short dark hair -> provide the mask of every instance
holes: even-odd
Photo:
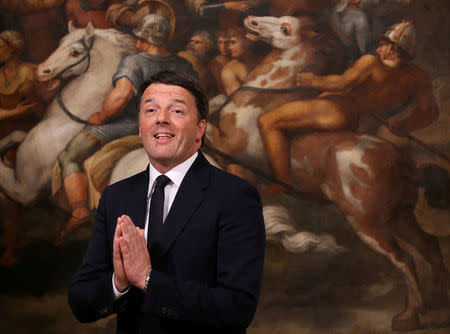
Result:
[[[151,84],[158,83],[169,85],[179,86],[187,90],[194,95],[198,114],[200,120],[205,119],[206,121],[209,111],[209,106],[208,101],[204,93],[201,88],[199,81],[192,76],[186,73],[182,72],[177,72],[168,70],[164,70],[156,73],[152,76],[140,86],[138,94],[139,100],[139,107],[141,104],[141,99],[144,92]]]
[[[183,72],[177,72],[169,70],[164,70],[154,74],[146,81],[141,85],[138,92],[139,102],[139,106],[138,110],[140,110],[142,96],[146,89],[152,84],[157,83],[168,85],[172,85],[181,87],[187,90],[192,93],[195,99],[196,105],[199,121],[203,119],[207,120],[207,118],[209,111],[209,105],[208,100],[206,96],[201,88],[199,81],[191,75]],[[204,142],[205,133],[202,138],[202,146]]]

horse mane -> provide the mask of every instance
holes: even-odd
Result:
[[[115,29],[111,28],[112,29],[95,29],[95,34],[96,38],[105,39],[110,41],[116,44],[117,50],[122,54],[128,54],[137,52],[135,46],[136,42],[136,38],[132,35],[121,32]],[[68,40],[74,40],[78,39],[82,37],[84,33],[84,28],[80,28],[70,33],[65,36],[59,41],[59,46]]]
[[[121,32],[115,29],[111,28],[112,29],[95,29],[95,36],[106,38],[116,43],[119,49],[120,53],[124,53],[127,54],[136,52],[136,48],[135,46],[136,42],[136,38],[132,35]]]

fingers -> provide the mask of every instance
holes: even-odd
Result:
[[[146,250],[146,242],[142,243],[143,230],[135,226],[130,217],[126,215],[122,215],[122,216],[118,218],[118,221],[121,226],[122,230],[122,237],[123,241],[120,245],[125,252],[137,251],[141,251]]]

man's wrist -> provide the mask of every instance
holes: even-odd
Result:
[[[115,273],[113,273],[112,278],[112,284],[113,288],[114,298],[116,300],[128,292],[130,288],[130,284],[128,284],[126,288],[122,291],[119,290],[116,285],[115,278]]]
[[[144,293],[147,293],[151,277],[152,268],[150,267],[147,268],[145,279],[143,289],[142,289]]]

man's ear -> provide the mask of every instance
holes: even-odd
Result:
[[[207,125],[206,119],[201,119],[198,124],[199,130],[197,136],[197,140],[201,140],[205,132],[206,128],[206,123]]]

